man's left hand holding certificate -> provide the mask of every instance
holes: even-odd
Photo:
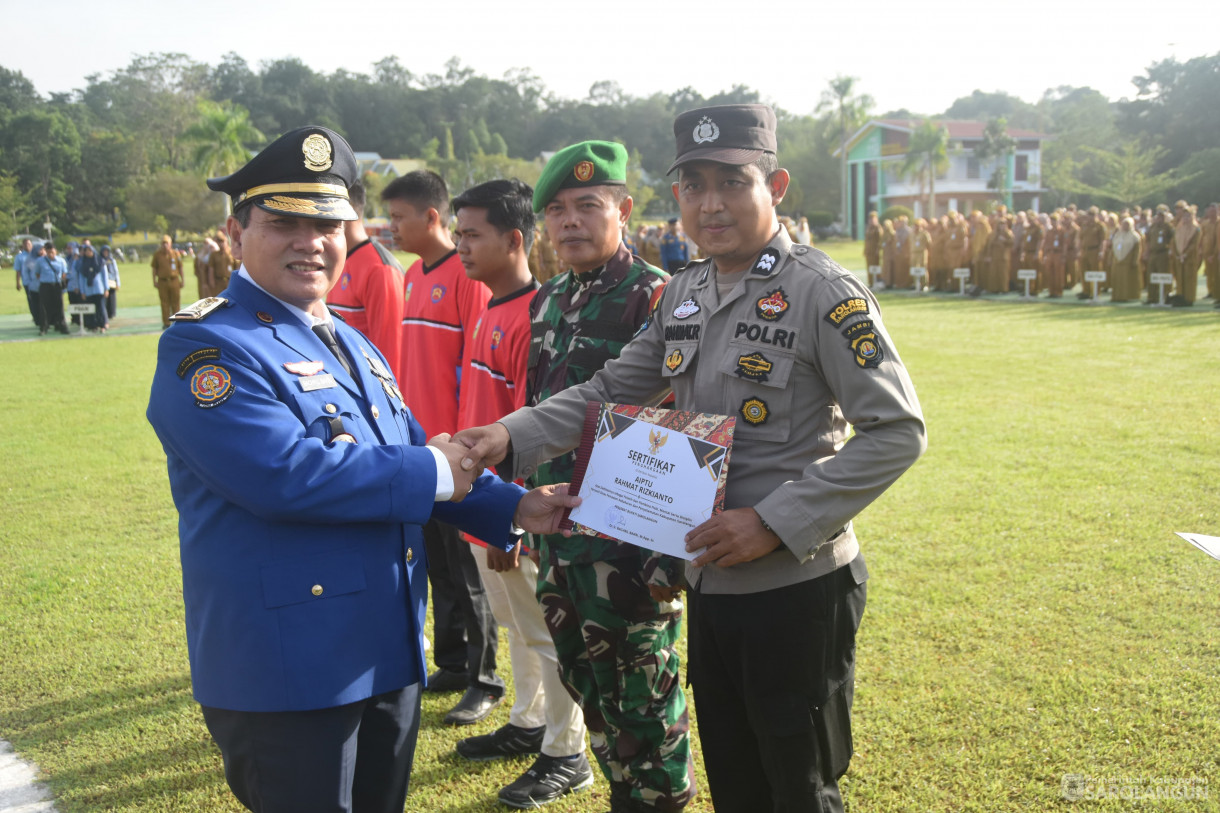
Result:
[[[580,493],[582,504],[570,512],[571,527],[579,533],[596,533],[689,561],[696,555],[686,549],[685,536],[722,509],[735,418],[718,415],[624,405],[589,403],[582,442],[577,451],[577,463],[570,493]]]

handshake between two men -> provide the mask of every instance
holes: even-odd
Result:
[[[441,433],[429,440],[427,444],[442,453],[448,463],[453,482],[452,502],[461,502],[473,489],[474,483],[483,473],[486,467],[501,462],[507,455],[509,436],[506,428],[497,423],[488,426],[462,430],[457,436]],[[581,501],[578,496],[569,496],[567,483],[541,486],[529,491],[523,496],[514,513],[513,523],[527,532],[538,534],[553,534],[561,532],[559,526],[565,510],[579,505]],[[563,531],[565,536],[571,536],[571,531]]]

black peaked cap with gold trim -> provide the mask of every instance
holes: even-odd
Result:
[[[319,126],[306,126],[283,135],[252,158],[245,166],[228,176],[207,180],[208,188],[230,195],[235,212],[243,206],[253,204],[269,212],[316,219],[351,221],[359,219],[349,200],[348,190],[359,178],[358,166],[350,145],[337,133]]]

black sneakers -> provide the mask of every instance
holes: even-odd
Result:
[[[522,728],[509,723],[489,734],[471,737],[460,740],[456,745],[456,750],[459,755],[471,761],[484,761],[539,753],[545,734],[545,727],[530,729]]]
[[[519,809],[531,809],[558,799],[565,794],[589,787],[594,783],[593,774],[586,758],[582,752],[574,757],[563,758],[540,755],[523,775],[500,791],[498,798],[502,804]]]

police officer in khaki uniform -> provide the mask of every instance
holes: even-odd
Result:
[[[499,462],[511,449],[514,474],[530,473],[539,463],[578,445],[587,401],[653,404],[672,390],[678,409],[734,415],[737,421],[723,511],[686,535],[686,549],[699,554],[686,568],[690,609],[689,667],[709,783],[716,811],[842,811],[838,782],[851,758],[850,714],[854,682],[854,640],[865,601],[865,568],[851,520],[908,468],[925,449],[925,426],[912,383],[883,324],[877,300],[859,280],[816,249],[793,243],[775,218],[790,178],[776,161],[775,113],[765,105],[732,105],[686,111],[675,121],[678,179],[674,187],[685,227],[709,259],[689,265],[669,282],[649,324],[594,378],[489,426],[468,430],[456,438],[470,446],[469,464]]]
[[[153,285],[157,288],[160,300],[163,329],[168,328],[170,324],[170,317],[180,309],[180,292],[183,286],[181,259],[179,253],[174,249],[169,235],[164,235],[161,239],[159,249],[154,253],[150,263]]]

